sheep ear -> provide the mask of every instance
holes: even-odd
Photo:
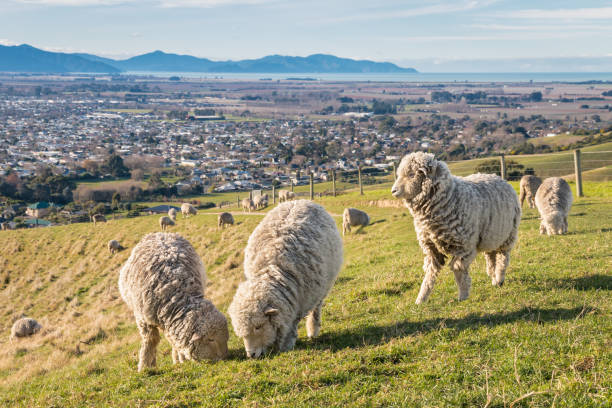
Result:
[[[197,341],[201,339],[202,337],[202,335],[197,333],[195,334],[191,337],[191,338],[190,342],[192,343]]]
[[[270,307],[269,307],[265,309],[264,313],[265,315],[270,317],[278,315],[279,311],[278,309]]]

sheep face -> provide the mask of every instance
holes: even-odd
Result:
[[[261,311],[252,317],[248,328],[243,340],[247,356],[250,358],[258,358],[263,355],[274,345],[277,335],[277,331],[272,323],[271,318],[278,313],[278,309],[266,308],[266,310]]]
[[[404,156],[397,171],[397,178],[392,188],[392,196],[403,199],[409,202],[418,197],[426,198],[431,191],[434,184],[441,185],[450,181],[450,173],[444,163],[436,160],[433,154],[418,152]]]
[[[560,212],[556,212],[544,218],[543,223],[546,227],[548,235],[559,235],[567,233],[567,227],[564,216]]]
[[[186,355],[188,359],[196,361],[205,360],[210,360],[215,361],[227,357],[228,351],[227,343],[229,338],[229,334],[225,318],[215,320],[212,325],[208,326],[207,330],[203,333],[197,333],[192,336]]]

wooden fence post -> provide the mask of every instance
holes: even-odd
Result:
[[[290,181],[291,189],[292,193],[294,190],[294,186],[292,178]]]
[[[276,186],[272,185],[272,193],[273,205],[277,203],[276,202],[275,187]]]
[[[396,172],[396,163],[394,162],[392,163],[393,169],[393,180],[395,181],[397,177]]]
[[[239,209],[240,207],[240,199],[238,194],[237,196],[237,205]]]
[[[313,173],[310,173],[309,177],[310,181],[310,200],[314,200],[314,180]]]
[[[506,167],[505,156],[503,153],[500,157],[501,175],[502,179],[506,180],[507,179],[506,174]]]
[[[580,149],[576,149],[574,152],[575,175],[576,181],[576,191],[577,197],[583,197],[582,183],[581,164],[581,153]]]
[[[332,169],[331,174],[332,172],[332,191],[333,197],[336,197],[336,182],[335,173],[335,169]]]
[[[359,183],[360,195],[363,195],[363,187],[362,180],[361,169],[361,165],[358,165],[358,179]]]

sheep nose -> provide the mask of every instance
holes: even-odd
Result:
[[[256,356],[256,354],[257,353],[253,352],[249,354],[250,358],[255,358]]]

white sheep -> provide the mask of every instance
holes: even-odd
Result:
[[[486,174],[475,174],[464,178],[453,176],[444,162],[437,161],[432,154],[418,152],[404,156],[397,171],[397,179],[392,188],[392,195],[402,199],[414,218],[414,224],[419,244],[425,255],[423,267],[425,274],[416,302],[418,304],[425,302],[432,291],[437,276],[447,257],[451,257],[450,263],[459,291],[459,301],[469,297],[471,282],[469,267],[478,252],[485,252],[486,270],[494,285],[500,286],[504,283],[505,273],[510,257],[510,252],[516,243],[521,213],[521,208],[515,191],[509,184],[498,176]]]
[[[250,212],[256,209],[256,208],[252,199],[247,197],[248,198],[244,198],[241,202],[241,206],[243,210],[243,211],[247,212],[246,211]]]
[[[186,360],[221,359],[227,355],[228,328],[226,319],[204,295],[206,280],[205,270],[201,260],[189,242],[178,234],[170,233],[152,233],[146,235],[134,248],[129,258],[119,272],[119,290],[123,299],[134,315],[142,340],[139,358],[138,371],[156,366],[156,349],[160,339],[159,329],[163,330],[172,348],[172,357],[175,364]]]
[[[162,216],[159,220],[159,224],[162,230],[162,231],[166,231],[169,226],[173,226],[176,224],[175,223],[170,217],[166,216]]]
[[[28,337],[33,335],[39,332],[43,327],[34,319],[25,317],[15,321],[11,329],[11,333],[10,338],[11,341],[17,338]]]
[[[181,212],[183,217],[187,217],[193,215],[197,215],[197,211],[193,205],[189,203],[183,203],[181,206]]]
[[[368,214],[360,210],[353,208],[345,208],[343,215],[343,236],[345,235],[346,231],[351,232],[351,228],[356,226],[363,227],[368,225],[370,221],[370,218]]]
[[[278,194],[279,200],[280,203],[288,201],[290,201],[296,198],[296,196],[294,192],[293,191],[283,190],[279,190]]]
[[[231,213],[227,212],[224,212],[218,215],[218,226],[219,228],[223,227],[224,228],[226,224],[227,225],[233,225],[234,223],[234,219]]]
[[[110,253],[113,254],[126,248],[120,245],[120,243],[116,240],[110,240],[107,246]]]
[[[168,211],[168,216],[172,221],[176,221],[177,214],[177,210],[174,208],[170,208]]]
[[[530,208],[535,208],[535,199],[536,193],[542,181],[539,177],[531,175],[526,175],[521,178],[520,183],[520,189],[519,196],[521,207],[523,206],[525,198],[527,201]]]
[[[268,196],[267,194],[263,194],[265,195],[258,196],[253,199],[253,203],[256,209],[265,208],[268,204]]]
[[[568,227],[568,215],[572,205],[573,200],[571,188],[564,179],[557,177],[552,177],[544,180],[538,189],[536,194],[535,201],[536,206],[540,214],[541,221],[540,226],[540,234],[554,235],[567,233]]]
[[[332,217],[318,204],[305,199],[281,204],[267,214],[251,235],[245,250],[244,269],[246,281],[240,284],[229,308],[229,312],[235,333],[243,339],[247,356],[251,358],[257,358],[272,348],[282,352],[293,349],[297,336],[297,327],[300,320],[307,316],[306,329],[309,337],[317,336],[320,329],[322,303],[335,281],[341,267],[343,254],[342,240]]]
[[[102,214],[95,214],[91,216],[91,219],[95,227],[96,223],[103,222],[107,222],[107,221],[106,217]]]

